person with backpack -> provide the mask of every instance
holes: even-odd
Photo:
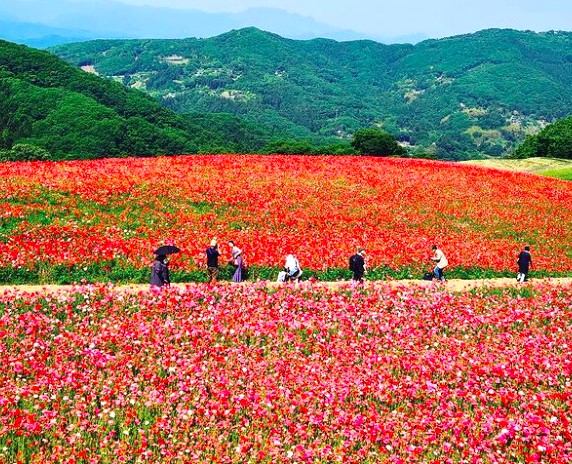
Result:
[[[349,270],[353,272],[352,279],[353,283],[363,284],[363,278],[365,274],[366,270],[365,261],[365,249],[360,247],[355,255],[351,256],[349,262]]]
[[[218,243],[216,238],[213,238],[210,244],[210,247],[206,249],[207,263],[207,284],[216,284],[217,279],[219,271],[219,259],[220,253],[218,249]]]
[[[532,259],[530,251],[530,246],[527,245],[520,253],[517,261],[518,267],[517,282],[524,283],[528,279],[528,275],[530,267],[532,264]]]

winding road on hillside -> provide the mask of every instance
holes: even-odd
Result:
[[[443,284],[436,282],[417,280],[366,281],[366,286],[379,285],[386,285],[391,288],[403,287],[408,288],[429,288],[437,290],[443,289],[452,292],[462,292],[477,288],[487,287],[491,288],[514,287],[521,286],[540,287],[544,285],[561,286],[572,286],[572,278],[566,278],[556,278],[534,279],[524,284],[518,284],[514,278],[503,278],[470,280],[452,279]],[[75,289],[83,286],[61,285],[24,285],[8,286],[0,286],[0,295],[7,292],[26,293],[50,293]],[[150,291],[150,287],[146,284],[126,284],[112,287],[121,291],[134,292]],[[324,286],[331,289],[347,287],[351,285],[349,281],[321,282],[316,281],[311,284],[316,287]],[[171,286],[182,290],[189,286],[206,285],[197,283],[176,283]],[[266,285],[270,287],[285,285],[273,282],[251,282],[261,285]],[[300,286],[310,285],[309,281],[303,281]],[[221,285],[233,285],[229,282],[222,282]]]

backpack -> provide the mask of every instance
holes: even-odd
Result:
[[[349,259],[349,270],[353,272],[354,272],[355,268],[356,255],[352,255]]]
[[[425,274],[424,272],[423,280],[428,281],[432,281],[434,277],[435,277],[433,272],[426,272]]]

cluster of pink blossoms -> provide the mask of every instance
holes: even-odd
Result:
[[[522,462],[567,463],[572,461],[571,395],[572,359],[572,289],[547,286],[534,291],[528,287],[451,294],[437,288],[423,289],[391,288],[380,283],[362,291],[305,284],[298,287],[268,288],[262,285],[176,288],[160,293],[131,293],[112,287],[98,286],[41,294],[9,292],[0,297],[0,462],[45,463],[231,463],[254,462],[281,463],[463,463],[480,464]]]

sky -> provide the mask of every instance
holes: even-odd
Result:
[[[539,31],[572,30],[572,0],[393,0],[389,1],[385,0],[115,0],[125,3],[201,10],[211,12],[238,12],[255,7],[272,7],[307,16],[339,28],[349,29],[370,34],[385,35],[415,34],[420,33],[436,38],[472,32],[488,28],[508,28]]]

